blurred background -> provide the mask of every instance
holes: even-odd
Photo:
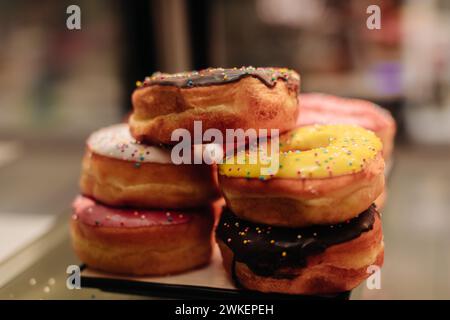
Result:
[[[316,91],[371,100],[390,110],[397,121],[398,129],[393,169],[388,182],[388,201],[383,215],[386,247],[386,261],[382,273],[382,290],[360,289],[355,297],[392,299],[415,298],[435,299],[450,298],[450,147],[450,2],[445,0],[368,0],[333,1],[329,0],[203,0],[127,1],[123,0],[67,1],[1,1],[0,6],[0,267],[50,229],[61,215],[67,215],[73,198],[77,193],[77,184],[84,141],[90,132],[103,126],[120,121],[130,109],[130,96],[136,82],[156,71],[173,72],[210,67],[281,66],[295,69],[302,75],[302,92]],[[368,30],[366,8],[373,3],[381,7],[381,30]],[[68,30],[66,7],[76,3],[81,9],[81,30]],[[0,273],[0,288],[14,278]]]

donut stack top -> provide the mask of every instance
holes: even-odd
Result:
[[[281,133],[295,128],[298,111],[297,107],[300,84],[300,76],[294,71],[284,68],[264,68],[242,67],[240,68],[210,68],[198,71],[193,71],[170,74],[157,72],[143,81],[137,81],[137,87],[132,96],[133,112],[129,119],[131,133],[137,140],[155,144],[159,143],[173,145],[172,134],[176,129],[183,129],[193,133],[195,121],[201,121],[203,130],[216,129],[225,134],[227,129],[278,129]]]

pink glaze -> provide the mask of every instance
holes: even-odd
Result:
[[[127,227],[131,228],[179,224],[186,223],[190,221],[192,217],[192,213],[169,210],[144,210],[122,209],[110,207],[100,204],[89,198],[82,196],[78,196],[72,204],[74,212],[71,219],[79,220],[85,224],[92,226],[113,227]]]
[[[390,113],[377,105],[368,101],[356,99],[351,99],[339,97],[331,95],[316,93],[299,94],[299,116],[297,120],[297,126],[303,126],[317,124],[349,124],[358,125],[364,128],[376,132],[395,125],[394,121]]]

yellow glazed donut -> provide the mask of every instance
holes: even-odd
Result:
[[[381,154],[382,144],[373,132],[351,125],[315,125],[298,128],[279,137],[279,153],[270,155],[270,142],[266,145],[259,145],[257,150],[259,154],[252,165],[249,150],[242,150],[219,166],[219,182],[228,206],[238,217],[255,222],[280,226],[300,227],[316,224],[330,224],[342,222],[352,218],[368,208],[384,189],[384,161]],[[262,168],[272,167],[278,158],[278,169],[262,176]],[[244,159],[240,165],[237,159]],[[267,163],[268,158],[273,165]]]

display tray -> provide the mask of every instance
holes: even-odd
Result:
[[[105,291],[140,295],[157,298],[194,299],[324,299],[349,300],[351,291],[328,295],[311,296],[305,295],[293,295],[265,293],[239,289],[234,285],[222,266],[222,259],[218,248],[216,247],[214,251],[211,263],[207,266],[195,270],[180,274],[161,277],[136,277],[110,274],[91,269],[87,266],[82,266],[82,271],[81,275],[82,287],[96,288]]]

